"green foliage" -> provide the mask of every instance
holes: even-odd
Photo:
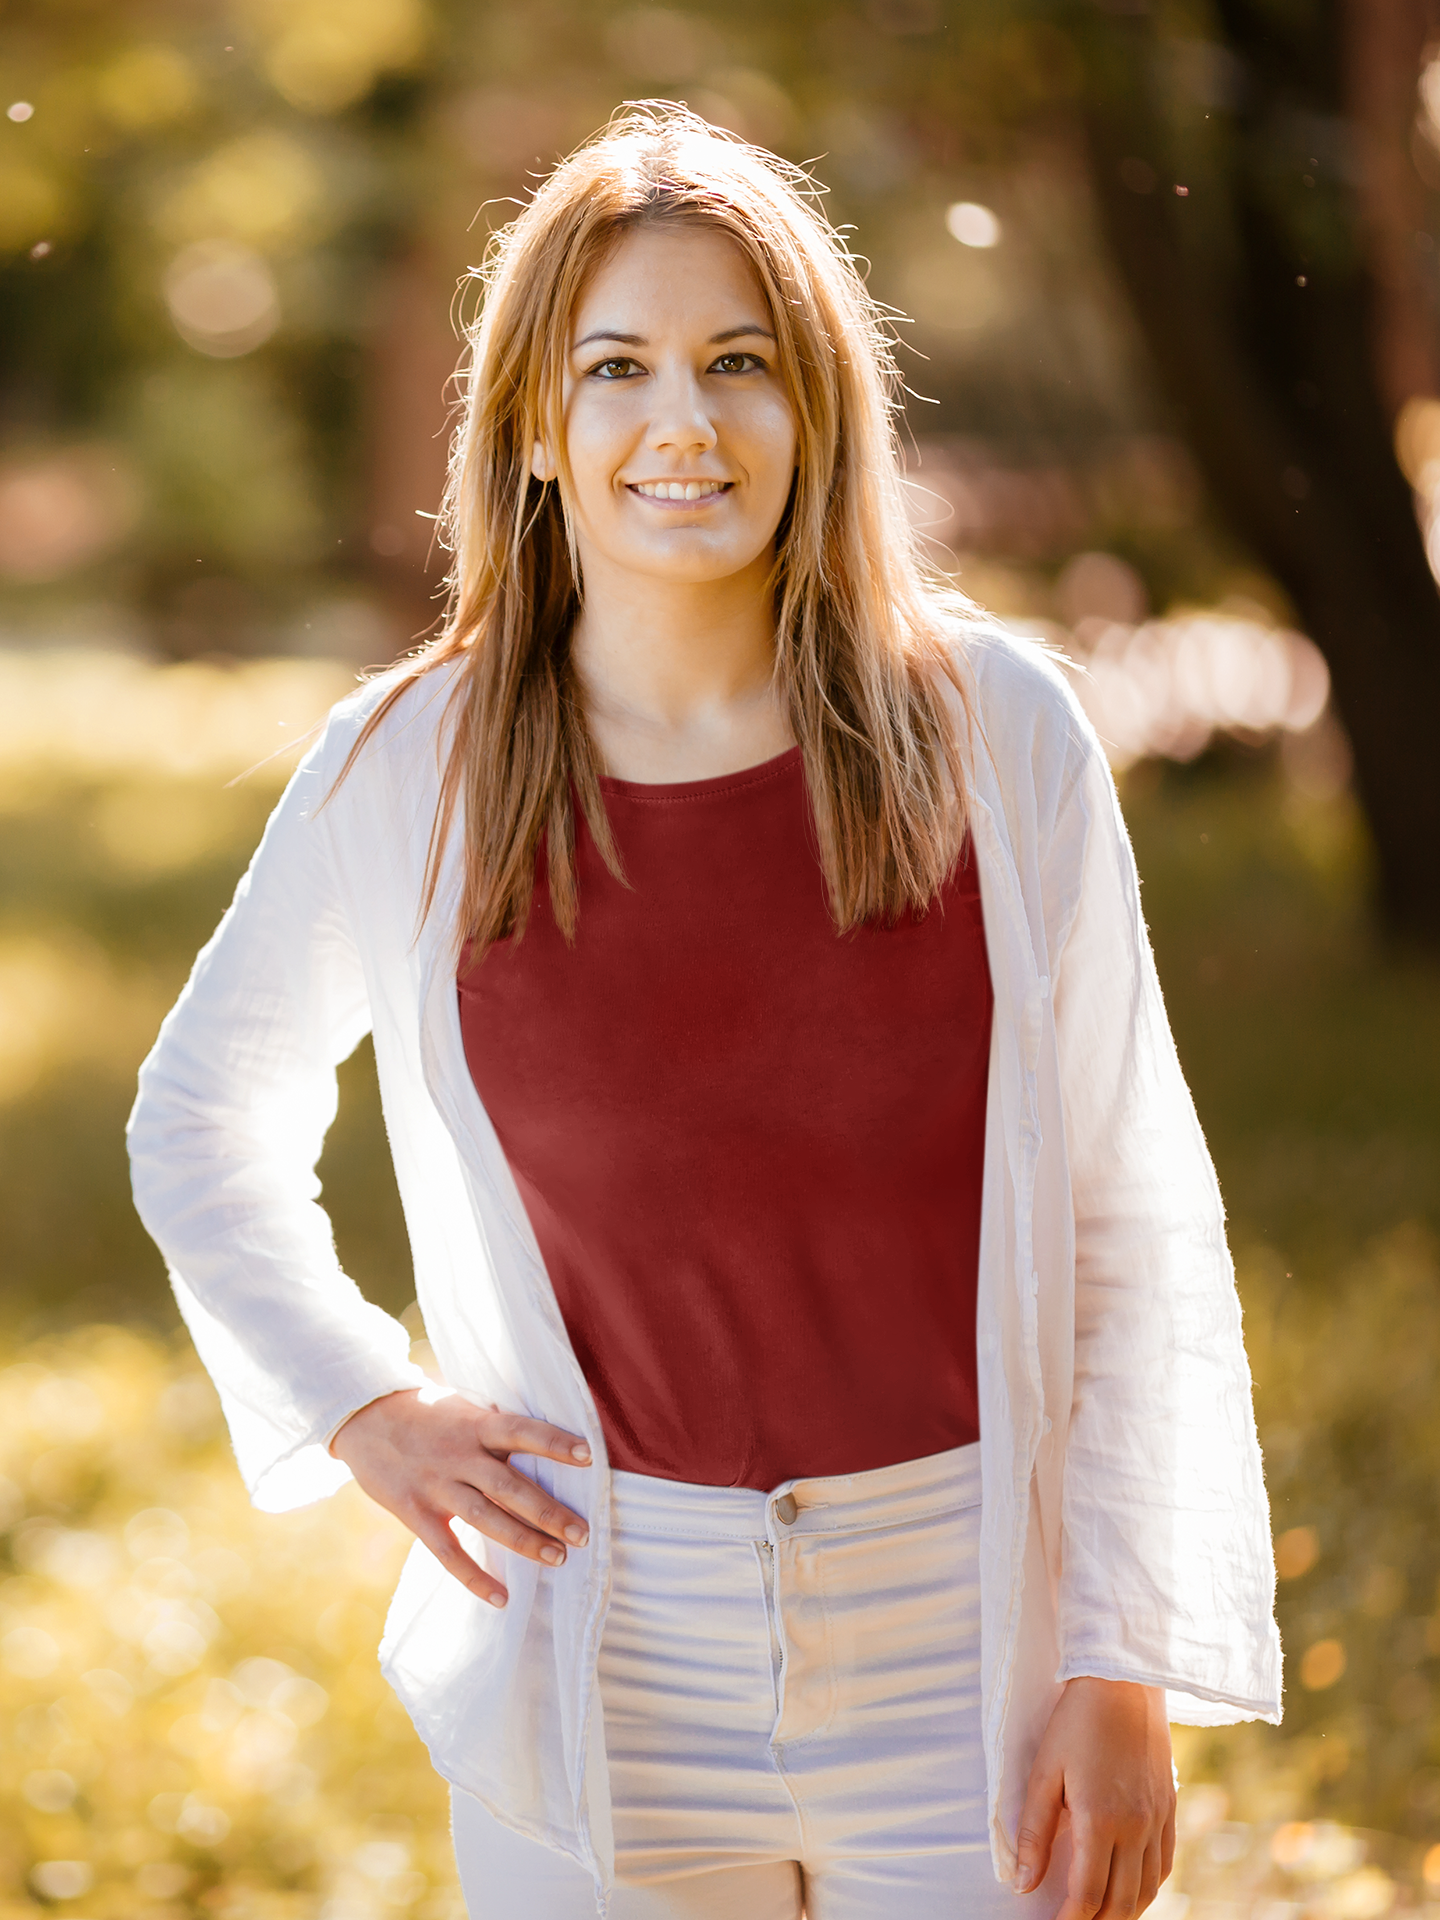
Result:
[[[304,429],[264,371],[242,362],[209,367],[183,364],[154,371],[139,381],[128,403],[125,442],[149,476],[149,503],[138,544],[174,573],[209,563],[245,575],[273,564],[299,566],[321,558],[322,517],[312,476],[307,471]]]

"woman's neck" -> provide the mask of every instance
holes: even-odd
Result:
[[[596,579],[605,570],[587,566],[585,598],[573,637],[573,658],[584,697],[588,724],[606,774],[639,782],[662,783],[716,777],[775,757],[793,742],[774,687],[774,614],[766,585],[767,567],[729,580],[695,583],[658,581],[633,575]]]

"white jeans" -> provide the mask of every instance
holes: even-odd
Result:
[[[988,1841],[979,1690],[979,1448],[974,1446],[857,1475],[786,1482],[769,1494],[615,1473],[613,1589],[599,1665],[615,1825],[617,1882],[611,1920],[864,1920],[1051,1920],[1063,1896],[1064,1847],[1038,1891],[1020,1899],[994,1881]],[[577,1863],[501,1825],[472,1796],[452,1789],[453,1834],[470,1920],[584,1920],[596,1910],[592,1879]]]

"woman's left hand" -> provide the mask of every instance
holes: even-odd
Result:
[[[1017,1893],[1031,1892],[1045,1878],[1062,1813],[1068,1815],[1073,1845],[1066,1896],[1056,1920],[1132,1920],[1149,1906],[1173,1864],[1176,1802],[1164,1689],[1092,1678],[1070,1679],[1052,1714],[1031,1771],[1017,1843],[1019,1868],[1014,1885]]]

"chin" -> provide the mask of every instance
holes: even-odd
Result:
[[[694,562],[690,564],[660,561],[656,561],[634,569],[652,580],[680,585],[717,585],[746,571],[748,563],[733,564]]]
[[[743,571],[751,562],[752,557],[673,548],[662,547],[658,550],[646,549],[624,551],[612,550],[607,557],[611,566],[621,571],[654,579],[694,584],[723,580]]]

